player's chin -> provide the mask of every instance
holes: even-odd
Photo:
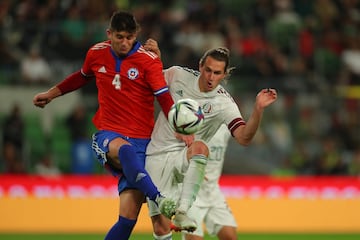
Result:
[[[126,47],[121,47],[119,50],[119,54],[123,56],[126,56],[129,52],[131,49],[132,48]]]
[[[207,90],[207,92],[209,92],[215,89],[214,88],[212,85],[208,85]]]

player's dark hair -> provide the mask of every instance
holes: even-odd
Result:
[[[114,12],[110,20],[109,29],[112,31],[125,31],[130,33],[134,33],[139,31],[140,30],[140,26],[137,22],[135,18],[131,13],[123,11],[117,11],[119,12]]]

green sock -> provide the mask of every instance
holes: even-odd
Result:
[[[188,169],[184,177],[182,190],[180,198],[179,203],[178,211],[187,212],[191,205],[195,199],[197,194],[204,179],[205,172],[205,168],[207,163],[207,157],[204,155],[195,155],[191,158]]]

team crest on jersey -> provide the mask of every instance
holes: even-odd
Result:
[[[131,80],[135,80],[137,77],[138,79],[139,73],[138,69],[134,68],[130,68],[127,73],[129,79]]]
[[[209,103],[205,103],[202,107],[204,113],[208,113],[212,112],[212,107],[211,103],[207,102]]]

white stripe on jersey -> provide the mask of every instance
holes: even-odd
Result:
[[[153,59],[155,59],[159,57],[154,53],[150,51],[145,50],[143,46],[141,46],[137,51],[137,52],[146,54],[147,55]]]
[[[101,42],[96,44],[90,49],[93,50],[100,50],[111,46],[111,44],[106,42]]]
[[[163,87],[165,88],[160,89],[155,92],[154,93],[155,97],[156,96],[168,91],[169,90],[168,87]]]

